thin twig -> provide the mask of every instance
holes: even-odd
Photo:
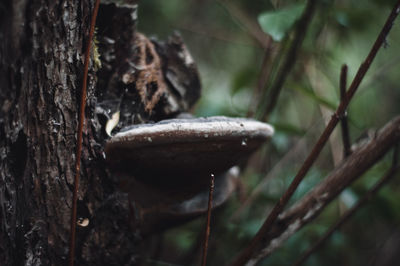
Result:
[[[380,190],[383,186],[395,176],[395,174],[399,169],[397,159],[398,150],[396,145],[393,156],[393,163],[391,167],[385,175],[379,179],[379,181],[370,189],[365,193],[363,197],[340,218],[323,236],[298,259],[293,265],[296,266],[302,265],[314,252],[320,248],[333,233],[345,223],[362,207]]]
[[[365,61],[361,65],[351,84],[346,96],[340,104],[317,142],[287,190],[274,207],[264,223],[251,242],[233,261],[232,265],[243,265],[265,245],[263,238],[268,232],[278,216],[282,211],[313,164],[318,157],[321,151],[335,127],[344,113],[350,101],[354,95],[370,66],[380,48],[385,41],[386,37],[390,30],[396,17],[400,11],[400,0],[399,0],[394,7],[374,44]]]
[[[212,205],[214,186],[214,174],[211,174],[210,184],[209,191],[209,198],[208,203],[207,218],[205,234],[203,249],[203,252],[202,261],[201,265],[204,266],[206,265],[207,258],[207,254],[208,244],[210,232],[210,225],[211,215]]]
[[[297,158],[304,158],[307,154],[304,149],[309,145],[308,140],[311,134],[313,134],[316,129],[312,127],[308,129],[306,134],[292,147],[288,150],[285,154],[270,170],[267,175],[265,175],[253,190],[247,197],[246,199],[240,206],[232,215],[229,220],[231,222],[236,222],[245,210],[250,210],[251,206],[261,193],[265,193],[268,183],[269,185],[270,180],[278,176],[281,170],[281,169],[285,169],[297,163]]]
[[[262,47],[267,49],[271,42],[272,42],[272,38],[262,30],[259,24],[251,18],[244,12],[232,3],[232,1],[222,0],[215,0],[219,3],[225,8],[234,19],[236,19],[239,24],[243,26],[245,31]]]
[[[264,56],[260,72],[257,84],[253,90],[249,106],[248,108],[247,117],[253,117],[256,110],[256,108],[259,104],[259,98],[261,94],[262,90],[266,85],[271,73],[271,62],[272,56],[271,54],[273,49],[272,48],[272,42],[270,42],[268,46],[269,47],[266,47],[264,52]]]
[[[317,1],[315,0],[309,0],[305,9],[302,15],[297,24],[293,41],[286,56],[285,60],[282,65],[278,72],[273,84],[271,86],[270,90],[268,94],[267,102],[265,110],[263,111],[262,120],[267,121],[269,115],[275,107],[279,96],[285,81],[294,65],[297,59],[298,51],[300,48],[305,37],[306,33],[314,12]]]
[[[76,224],[77,214],[77,199],[79,187],[79,182],[80,168],[82,148],[83,136],[83,127],[85,119],[86,94],[89,63],[90,55],[90,51],[94,33],[96,20],[100,2],[100,0],[96,0],[91,20],[89,35],[85,52],[84,65],[84,73],[82,86],[81,91],[81,96],[80,109],[78,130],[77,139],[77,145],[76,156],[74,186],[72,204],[72,210],[70,227],[69,260],[69,265],[72,266],[74,265],[75,253]]]
[[[350,155],[351,151],[351,144],[350,140],[348,124],[347,117],[347,112],[345,112],[342,117],[341,120],[341,126],[342,136],[343,146],[344,158]],[[347,78],[348,68],[346,64],[344,64],[341,69],[340,80],[340,93],[341,101],[343,101],[346,95],[347,82]]]

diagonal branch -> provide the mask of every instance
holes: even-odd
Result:
[[[345,98],[341,102],[336,111],[332,116],[331,119],[312,150],[295,177],[287,190],[274,207],[264,223],[251,242],[234,260],[232,265],[243,265],[262,249],[266,244],[264,240],[266,235],[270,232],[271,228],[278,216],[282,211],[313,164],[318,157],[329,137],[340,120],[355,93],[369,68],[378,51],[386,39],[387,34],[389,33],[395,19],[400,11],[400,0],[398,0],[376,40],[367,57],[360,67],[350,86]]]
[[[312,221],[321,211],[347,187],[364,173],[386,154],[393,146],[400,142],[400,115],[387,124],[384,128],[379,131],[376,136],[367,143],[361,146],[357,149],[344,161],[335,169],[331,173],[331,174],[315,187],[296,204],[288,210],[282,213],[279,217],[273,224],[267,234],[264,235],[260,244],[264,247],[261,252],[254,257],[246,265],[253,265],[261,259],[271,254],[275,249],[279,247],[292,235],[305,225]]]

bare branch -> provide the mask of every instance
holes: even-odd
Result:
[[[341,127],[344,153],[344,157],[347,157],[351,152],[351,145],[348,126],[347,115],[348,114],[344,113],[341,119]],[[340,93],[341,101],[343,101],[346,96],[346,92],[347,84],[346,86],[347,80],[347,76],[348,68],[346,64],[344,64],[341,69],[340,82]]]
[[[204,242],[203,247],[203,253],[201,266],[206,266],[207,256],[207,252],[209,239],[210,231],[210,226],[211,214],[213,197],[214,185],[214,176],[212,173],[211,176],[209,190],[209,197],[207,214],[207,218],[205,234]]]
[[[288,210],[282,213],[274,223],[268,233],[263,236],[261,244],[264,247],[260,253],[245,265],[253,265],[262,258],[271,254],[275,249],[279,247],[292,235],[305,225],[310,222],[341,192],[364,173],[386,154],[394,145],[400,141],[400,116],[392,120],[382,129],[378,132],[376,136],[367,143],[361,146],[357,149],[344,161],[335,169],[331,173],[330,175],[314,188],[296,204]]]
[[[346,211],[346,212],[318,241],[312,246],[295,262],[294,266],[298,266],[303,264],[310,256],[312,254],[325,243],[326,240],[339,228],[345,223],[350,220],[350,218],[370,200],[384,185],[394,177],[399,168],[397,165],[397,145],[394,154],[393,164],[392,166],[385,175],[381,177],[377,183],[365,193],[361,199],[352,207]]]

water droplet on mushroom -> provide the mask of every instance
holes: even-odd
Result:
[[[241,144],[243,146],[247,146],[247,139],[242,139]]]
[[[150,142],[152,142],[152,138],[150,137],[149,137],[146,139]]]
[[[204,137],[207,138],[208,138],[208,134],[205,134]]]

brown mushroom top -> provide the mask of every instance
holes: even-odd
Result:
[[[107,143],[105,149],[107,160],[112,168],[121,171],[127,171],[144,181],[160,183],[170,183],[172,180],[182,182],[196,183],[195,179],[203,179],[207,183],[211,173],[218,175],[246,158],[272,136],[274,131],[270,125],[249,119],[221,117],[212,117],[208,118],[182,119],[171,119],[152,124],[136,125],[122,130],[110,139]]]

